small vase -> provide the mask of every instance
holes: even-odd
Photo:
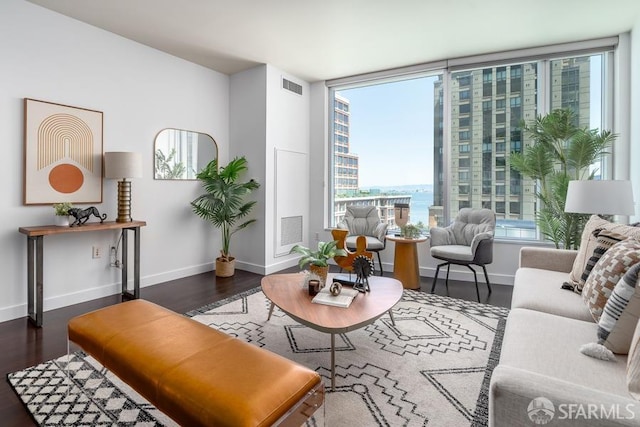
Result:
[[[69,227],[69,216],[55,215],[54,218],[54,225],[62,227]]]

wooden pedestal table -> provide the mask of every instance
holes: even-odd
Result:
[[[266,276],[261,280],[261,287],[264,294],[272,302],[269,314],[269,319],[275,305],[297,322],[321,332],[329,333],[331,337],[331,387],[335,390],[335,334],[344,333],[361,328],[372,323],[387,312],[391,315],[391,309],[401,299],[403,290],[401,283],[393,278],[373,276],[368,278],[371,291],[358,294],[348,308],[337,307],[312,302],[313,297],[309,296],[308,291],[302,287],[304,276],[295,272],[294,274],[277,274]],[[330,274],[327,281],[331,281],[332,275]]]
[[[427,237],[414,238],[412,239],[396,236],[387,235],[386,239],[395,243],[394,266],[394,277],[401,282],[404,288],[411,289],[420,289],[420,285],[419,266],[417,250],[417,244],[427,241]]]
[[[87,223],[81,226],[67,227],[50,225],[42,226],[20,227],[19,232],[27,236],[27,278],[28,310],[29,319],[36,327],[41,327],[43,323],[43,304],[44,270],[43,264],[44,250],[44,236],[60,234],[113,230],[122,230],[122,299],[138,299],[140,295],[140,227],[145,226],[147,222],[141,221],[131,221],[129,222],[119,222]],[[127,237],[130,230],[134,233],[134,287],[133,292],[127,290],[128,274],[128,241]]]

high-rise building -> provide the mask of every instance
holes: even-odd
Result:
[[[376,206],[381,221],[388,224],[391,228],[395,226],[394,207],[396,203],[410,204],[412,196],[400,194],[382,194],[375,190],[369,190],[369,194],[363,194],[359,192],[359,159],[358,155],[350,152],[350,101],[336,93],[334,104],[334,194],[333,224],[338,224],[343,218],[348,205],[368,206]]]
[[[522,124],[531,122],[537,116],[537,62],[522,64],[471,70],[453,73],[450,82],[450,141],[448,176],[444,175],[444,141],[443,137],[444,111],[442,80],[435,82],[434,113],[434,205],[430,209],[430,220],[432,224],[444,225],[444,190],[445,182],[449,184],[448,214],[452,219],[462,207],[491,208],[503,224],[516,224],[523,221],[533,222],[536,210],[535,183],[509,167],[509,158],[512,152],[521,152],[533,142],[523,133]],[[551,108],[569,108],[575,111],[579,126],[589,126],[589,84],[590,78],[589,57],[551,61]],[[530,237],[531,231],[515,226],[511,237]]]
[[[334,189],[336,195],[348,195],[353,194],[359,189],[358,174],[358,155],[354,154],[350,152],[350,121],[349,100],[336,94],[334,104]]]

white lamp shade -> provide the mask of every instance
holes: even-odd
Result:
[[[631,182],[622,180],[577,180],[569,182],[568,190],[565,205],[565,212],[572,213],[596,214],[611,215],[635,215],[635,209]]]
[[[140,153],[132,152],[104,152],[104,158],[105,178],[111,179],[134,178],[142,178],[142,158]]]

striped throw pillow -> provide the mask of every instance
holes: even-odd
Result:
[[[574,292],[581,293],[585,283],[594,266],[609,248],[627,237],[612,231],[604,229],[605,230],[598,230],[597,237],[597,244],[586,264],[580,279],[574,288]]]
[[[638,280],[640,273],[640,262],[630,268],[618,282],[612,292],[603,310],[598,326],[597,337],[598,335],[598,342],[608,348],[615,353],[622,354],[628,354],[634,331],[640,317],[640,291],[638,291]]]

